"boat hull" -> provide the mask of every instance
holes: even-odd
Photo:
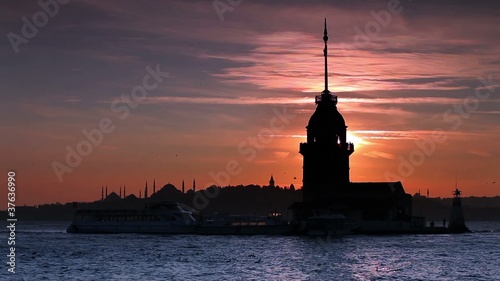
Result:
[[[67,233],[83,233],[106,234],[129,233],[162,234],[186,234],[209,235],[281,235],[292,234],[294,229],[292,225],[277,225],[255,226],[214,226],[192,225],[175,225],[153,224],[127,224],[125,223],[119,224],[78,223],[72,223],[67,229]]]
[[[124,223],[120,224],[116,224],[82,223],[72,223],[67,229],[68,234],[69,233],[135,233],[178,234],[189,234],[195,232],[197,225],[177,225],[155,224],[128,224]]]

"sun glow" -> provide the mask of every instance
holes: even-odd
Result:
[[[360,137],[355,134],[355,133],[347,131],[346,136],[346,138],[347,142],[351,142],[356,146],[354,147],[359,147],[364,144],[366,144],[366,141],[362,140],[364,139]]]

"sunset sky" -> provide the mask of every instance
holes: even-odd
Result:
[[[329,89],[339,98],[338,107],[348,126],[348,139],[356,145],[351,159],[351,180],[355,182],[401,180],[408,193],[430,190],[431,197],[450,197],[456,181],[465,196],[500,196],[500,2],[496,1],[369,1],[149,1],[73,1],[59,6],[44,24],[43,8],[35,1],[5,1],[1,2],[0,86],[1,178],[5,185],[8,170],[17,171],[17,204],[33,204],[95,200],[100,198],[101,186],[107,185],[110,193],[125,185],[128,193],[138,194],[147,182],[150,187],[155,177],[158,188],[169,182],[179,187],[184,179],[188,188],[195,177],[198,189],[215,182],[210,174],[229,174],[229,184],[267,184],[272,173],[277,185],[302,185],[302,156],[298,153],[299,143],[305,141],[305,127],[315,108],[314,97],[324,89],[323,40],[323,20],[327,18],[329,38]],[[95,132],[103,122],[114,130],[102,133],[102,140],[72,168],[67,163],[68,150],[87,149],[89,142],[82,131]],[[29,31],[23,17],[32,24],[34,15],[40,26],[30,39],[22,36]],[[146,95],[135,104],[131,98],[142,87],[148,87]],[[147,76],[158,69],[162,74],[143,83]],[[54,167],[69,167],[58,176]]]

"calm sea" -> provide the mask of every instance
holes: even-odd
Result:
[[[197,236],[191,235],[173,236],[126,234],[106,235],[66,234],[65,229],[69,223],[37,222],[18,222],[16,233],[16,274],[10,274],[7,270],[7,230],[3,222],[1,234],[1,254],[4,266],[0,276],[0,280],[500,280],[500,222],[469,222],[468,226],[475,232],[467,234],[443,235],[351,236],[329,240],[305,237],[253,236]]]

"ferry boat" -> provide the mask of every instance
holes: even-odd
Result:
[[[270,213],[267,217],[251,216],[230,216],[219,218],[215,220],[211,219],[198,221],[194,218],[191,212],[184,210],[178,203],[166,202],[150,205],[143,209],[118,209],[80,210],[76,211],[74,220],[66,231],[69,233],[138,233],[161,234],[191,234],[214,235],[248,235],[291,234],[294,227],[286,221],[282,220],[280,213]]]
[[[196,229],[199,225],[192,215],[192,213],[181,208],[178,203],[166,202],[154,204],[148,206],[143,209],[111,209],[107,210],[103,209],[95,210],[77,210],[75,214],[75,219],[67,229],[67,233],[150,233],[173,234],[186,234],[195,233]]]

